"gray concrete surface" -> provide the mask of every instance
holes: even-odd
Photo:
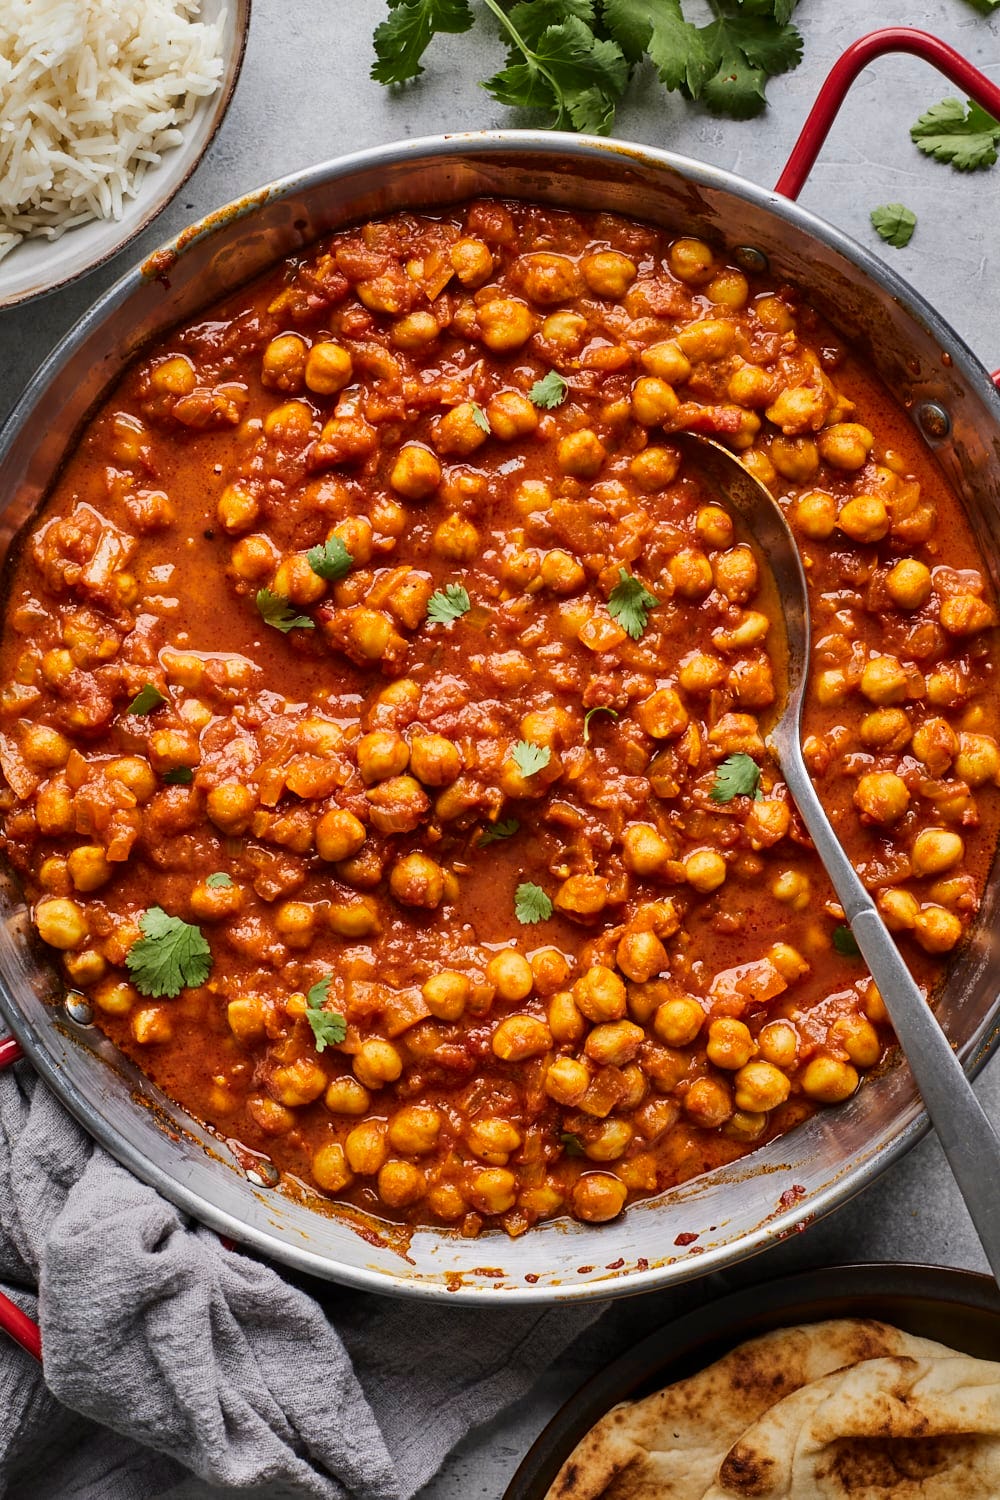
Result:
[[[423,80],[407,90],[390,92],[369,81],[371,31],[384,12],[383,0],[256,0],[244,72],[224,126],[198,171],[156,223],[115,261],[60,293],[0,315],[0,416],[4,415],[41,359],[106,285],[186,222],[269,179],[348,151],[403,137],[453,130],[537,123],[500,109],[476,84],[500,63],[501,50],[489,28],[434,43]],[[1000,169],[966,178],[917,154],[907,128],[924,108],[956,90],[918,61],[887,57],[861,77],[802,196],[803,203],[870,246],[880,247],[867,219],[872,206],[901,199],[918,213],[918,229],[907,250],[881,249],[888,261],[934,302],[990,367],[1000,366]],[[919,1261],[982,1269],[986,1265],[936,1142],[931,1136],[852,1204],[804,1234],[727,1276],[617,1305],[553,1370],[540,1370],[536,1390],[489,1428],[472,1432],[425,1491],[420,1500],[497,1500],[535,1433],[579,1383],[628,1344],[673,1315],[734,1286],[802,1267],[865,1260]],[[982,19],[966,0],[825,0],[803,0],[796,18],[805,38],[805,60],[797,71],[771,83],[768,114],[753,122],[720,122],[662,92],[651,72],[639,72],[619,116],[618,136],[673,149],[768,184],[774,183],[821,78],[846,44],[876,25],[916,24],[946,39],[1000,82],[1000,16]],[[991,1065],[978,1085],[989,1109],[1000,1119],[1000,1064]]]

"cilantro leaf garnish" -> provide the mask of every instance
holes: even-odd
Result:
[[[546,410],[554,409],[564,403],[569,387],[565,379],[555,370],[550,370],[545,376],[534,383],[529,390],[529,398],[534,405]]]
[[[628,78],[628,64],[616,41],[597,35],[593,5],[577,0],[523,0],[507,14],[495,0],[483,0],[487,8],[495,15],[507,40],[507,66],[485,81],[484,87],[499,103],[547,111],[555,128],[570,128],[604,134],[610,130]]]
[[[194,778],[194,772],[192,768],[184,766],[180,766],[163,771],[160,779],[167,785],[190,785]]]
[[[901,203],[889,203],[875,208],[870,215],[871,223],[881,239],[898,248],[906,247],[912,237],[917,221],[915,213]]]
[[[958,98],[946,98],[921,115],[910,131],[911,138],[921,151],[962,171],[971,171],[989,167],[996,163],[1000,138],[1000,122],[970,100],[967,111]]]
[[[312,571],[325,580],[336,581],[345,576],[353,564],[354,559],[341,538],[334,536],[321,545],[316,545],[307,551],[307,560]]]
[[[296,615],[292,605],[288,599],[276,594],[267,588],[263,588],[256,593],[256,606],[265,623],[287,635],[293,628],[314,629],[316,624],[310,617],[303,615]]]
[[[210,947],[199,928],[177,917],[169,916],[161,907],[155,906],[146,910],[140,918],[140,926],[144,936],[133,944],[126,957],[133,982],[141,994],[148,997],[176,997],[182,989],[203,984],[211,972],[213,960]]]
[[[560,1135],[560,1142],[564,1147],[567,1155],[573,1157],[583,1157],[585,1153],[584,1147],[578,1136],[570,1132],[562,1132]]]
[[[127,713],[135,715],[146,715],[152,712],[167,702],[167,698],[153,684],[146,682],[128,706]]]
[[[478,847],[485,847],[492,843],[504,840],[511,837],[518,832],[520,825],[518,819],[512,817],[506,820],[500,820],[487,826],[481,830],[477,842]]]
[[[725,758],[716,769],[714,781],[709,793],[710,800],[725,804],[742,795],[756,797],[759,789],[760,769],[752,757],[744,753],[735,753]]]
[[[446,584],[444,589],[436,591],[428,601],[426,618],[431,623],[447,625],[458,619],[471,608],[471,602],[468,592],[461,584]]]
[[[482,407],[475,403],[471,403],[472,409],[472,418],[475,425],[482,431],[488,435],[492,432],[491,426],[488,415]]]
[[[618,712],[606,705],[597,705],[586,712],[584,720],[583,737],[583,742],[585,745],[590,743],[590,721],[593,716],[597,714],[606,714],[617,720],[619,716]]]
[[[619,567],[619,583],[614,586],[608,601],[608,610],[612,617],[618,621],[632,639],[637,640],[641,637],[648,623],[648,611],[659,604],[659,599],[647,590],[640,580],[629,573],[625,567]]]
[[[207,877],[205,881],[206,886],[212,889],[218,889],[232,887],[234,883],[230,875],[224,872],[215,872]]]
[[[522,776],[526,778],[533,775],[548,765],[551,758],[551,752],[547,746],[541,746],[522,740],[516,743],[512,751],[512,757]]]
[[[853,933],[847,924],[839,924],[833,931],[832,940],[835,950],[841,955],[851,957],[859,957],[861,952]]]
[[[437,33],[461,33],[473,26],[473,17],[467,0],[389,0],[390,14],[377,28],[374,34],[374,47],[378,61],[371,68],[371,77],[382,84],[399,84],[416,77],[423,72],[420,60],[432,36]]]
[[[515,914],[518,921],[526,925],[533,925],[552,916],[553,902],[542,888],[532,882],[523,882],[517,886],[515,893]]]
[[[310,1024],[314,1035],[316,1051],[321,1054],[328,1045],[338,1045],[345,1040],[347,1032],[346,1018],[338,1012],[329,1011],[324,1008],[332,978],[332,974],[316,982],[309,990],[306,997],[307,1003],[306,1017]]]

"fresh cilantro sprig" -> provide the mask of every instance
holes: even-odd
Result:
[[[353,565],[354,559],[341,538],[334,536],[321,545],[317,545],[309,549],[306,554],[308,563],[312,571],[325,581],[336,581],[344,577]]]
[[[338,1045],[345,1040],[347,1033],[346,1018],[338,1012],[326,1010],[325,1005],[333,975],[329,975],[316,982],[306,994],[307,1008],[305,1013],[314,1034],[316,1051],[321,1054],[328,1045]]]
[[[315,629],[315,622],[308,616],[295,614],[293,606],[288,599],[264,587],[256,593],[256,606],[265,623],[285,634],[296,628]]]
[[[161,778],[166,785],[190,785],[194,778],[194,772],[192,768],[184,766],[180,766],[163,771]]]
[[[515,893],[515,914],[518,921],[525,925],[533,925],[551,917],[553,910],[553,904],[550,898],[542,888],[531,882],[523,882],[517,886]]]
[[[590,722],[593,717],[598,714],[606,714],[615,719],[619,717],[618,712],[606,705],[598,705],[588,710],[584,717],[583,742],[586,746],[590,741]]]
[[[144,936],[133,944],[125,959],[135,986],[143,996],[175,998],[183,988],[201,985],[206,981],[211,971],[213,961],[210,947],[199,928],[177,917],[170,916],[158,905],[144,911],[139,924]]]
[[[550,370],[544,377],[534,382],[529,391],[529,399],[536,406],[546,410],[555,409],[565,401],[569,389],[567,381],[555,370]]]
[[[518,819],[512,817],[488,825],[480,831],[477,841],[478,847],[485,847],[495,842],[505,840],[511,837],[519,831],[520,825]]]
[[[546,746],[541,746],[522,740],[516,743],[512,751],[512,757],[518,769],[523,777],[528,778],[544,768],[549,764],[551,757],[550,749]]]
[[[427,620],[431,623],[446,625],[450,624],[466,613],[471,607],[470,597],[463,585],[453,584],[446,584],[443,590],[436,591],[429,599],[426,614]]]
[[[961,171],[970,171],[988,168],[996,163],[1000,141],[1000,122],[972,101],[968,101],[967,111],[959,99],[949,97],[933,106],[920,117],[910,130],[911,138],[922,152]]]
[[[860,957],[861,951],[852,931],[848,925],[841,924],[834,928],[832,939],[834,949],[843,956],[852,957]]]
[[[634,68],[648,56],[665,88],[702,101],[712,111],[745,119],[765,108],[767,79],[796,67],[802,56],[802,36],[789,22],[798,0],[713,0],[714,21],[699,27],[689,20],[680,0],[486,0],[482,3],[495,19],[507,48],[506,66],[483,83],[487,91],[502,104],[546,112],[555,127],[608,133]],[[469,0],[389,0],[390,15],[375,32],[376,59],[371,75],[382,83],[402,83],[421,74],[423,53],[435,34],[468,31],[475,21]]]
[[[486,434],[490,435],[492,430],[489,418],[485,410],[478,404],[472,402],[472,420],[477,427]]]
[[[709,793],[710,800],[720,803],[728,803],[738,796],[759,797],[760,768],[752,757],[744,753],[735,753],[725,758],[716,769],[714,781]]]
[[[153,684],[146,682],[130,703],[127,710],[128,714],[143,716],[149,714],[167,702],[167,698]]]
[[[648,612],[659,604],[659,599],[647,590],[640,580],[630,574],[626,568],[619,567],[619,583],[614,586],[608,601],[608,610],[612,617],[618,621],[632,639],[638,640],[645,631],[648,621]]]
[[[581,1157],[585,1156],[585,1149],[579,1137],[575,1134],[571,1132],[562,1132],[560,1135],[560,1142],[563,1146],[568,1156],[575,1157]]]
[[[875,208],[870,215],[871,223],[882,240],[897,248],[903,248],[910,242],[917,222],[916,214],[902,203],[889,203]]]
[[[205,883],[208,888],[215,889],[220,889],[232,887],[234,883],[231,876],[225,872],[214,872],[206,878]]]

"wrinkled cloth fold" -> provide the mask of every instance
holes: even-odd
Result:
[[[42,1326],[45,1379],[28,1355],[0,1339],[0,1500],[216,1500],[407,1500],[431,1477],[457,1439],[523,1394],[544,1368],[596,1317],[601,1307],[485,1310],[418,1304],[316,1285],[320,1301],[253,1256],[226,1249],[214,1233],[192,1222],[93,1143],[23,1064],[0,1076],[0,1283]]]

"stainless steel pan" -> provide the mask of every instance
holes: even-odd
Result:
[[[873,55],[900,45],[934,59],[987,108],[1000,115],[1000,92],[933,38],[896,30],[864,39],[837,65],[779,187],[770,192],[725,172],[654,149],[549,133],[499,132],[408,141],[326,164],[271,185],[193,226],[105,294],[40,369],[0,438],[0,543],[5,549],[42,498],[84,418],[141,346],[292,251],[347,223],[406,206],[444,205],[479,195],[508,195],[587,210],[611,210],[706,238],[749,266],[764,266],[795,284],[863,349],[922,431],[965,503],[995,583],[1000,583],[1000,398],[987,372],[956,333],[879,259],[791,201],[851,78]],[[58,979],[32,939],[27,912],[12,880],[0,885],[0,1009],[25,1053],[72,1113],[119,1160],[185,1210],[232,1239],[305,1271],[372,1290],[455,1300],[545,1301],[627,1294],[715,1270],[758,1251],[848,1199],[918,1139],[926,1125],[908,1070],[900,1063],[853,1098],[729,1168],[720,1169],[631,1209],[614,1225],[599,1228],[559,1219],[514,1242],[499,1234],[468,1242],[446,1231],[419,1230],[411,1236],[325,1205],[322,1210],[271,1186],[266,1164],[248,1174],[224,1144],[184,1114],[118,1055],[77,1004],[65,1005]],[[996,1040],[1000,959],[996,944],[1000,875],[994,870],[975,929],[955,963],[938,1012],[966,1068],[978,1069]]]

